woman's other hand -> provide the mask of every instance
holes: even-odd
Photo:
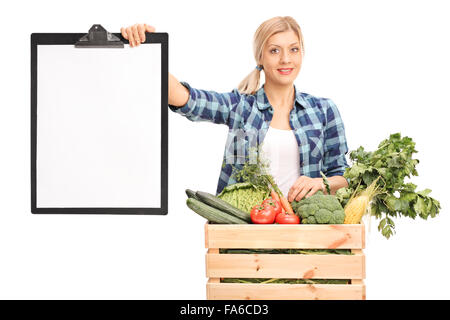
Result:
[[[293,185],[290,189],[288,193],[288,201],[291,202],[295,200],[299,201],[305,197],[311,196],[319,190],[323,191],[325,195],[325,186],[322,178],[313,178],[306,176],[300,176]]]
[[[130,48],[131,47],[139,46],[142,42],[145,42],[146,36],[145,37],[145,32],[155,32],[155,28],[154,27],[147,24],[135,24],[135,25],[127,27],[122,27],[121,29],[121,33],[124,38],[129,41]]]

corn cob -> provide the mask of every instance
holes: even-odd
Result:
[[[379,178],[379,177],[371,183],[370,186],[363,191],[357,196],[350,199],[344,209],[345,213],[345,217],[344,224],[359,224],[363,216],[366,212],[370,202],[374,196],[378,194],[378,188],[376,184]]]

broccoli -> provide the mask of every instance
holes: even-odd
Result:
[[[325,195],[320,190],[308,198],[304,198],[299,201],[293,201],[291,204],[294,211],[300,218],[302,224],[340,224],[344,223],[345,215],[344,209],[337,198],[332,195]]]

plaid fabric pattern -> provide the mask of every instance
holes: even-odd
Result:
[[[226,124],[229,128],[228,140],[225,149],[223,161],[216,192],[216,196],[228,185],[238,182],[232,178],[232,165],[239,168],[250,155],[249,148],[262,143],[273,116],[273,109],[268,100],[264,90],[264,84],[254,95],[240,94],[237,89],[227,93],[221,93],[192,88],[187,82],[181,82],[190,92],[188,101],[184,106],[180,107],[169,105],[169,109],[184,116],[191,121],[207,121],[219,124]],[[337,107],[331,99],[315,97],[306,93],[299,92],[295,86],[295,104],[289,115],[290,126],[294,132],[299,147],[300,159],[300,174],[314,178],[321,177],[320,170],[328,177],[343,174],[348,164],[346,158],[348,150],[344,126]]]

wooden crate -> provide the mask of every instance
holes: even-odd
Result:
[[[350,299],[365,299],[365,256],[363,250],[365,246],[365,230],[363,224],[331,225],[257,225],[253,224],[245,225],[235,225],[213,224],[206,223],[205,227],[206,265],[206,276],[209,278],[206,285],[208,299],[228,300],[233,299],[271,300],[306,299],[329,299],[333,300]],[[328,254],[322,255],[282,254],[219,254],[219,248],[233,249],[351,249],[353,254],[349,255]],[[291,284],[225,283],[221,282],[221,278],[263,278],[304,279],[350,279],[350,284]]]

